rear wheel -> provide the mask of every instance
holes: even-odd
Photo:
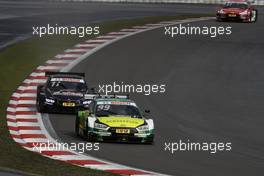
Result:
[[[77,136],[80,136],[80,132],[79,123],[79,119],[78,115],[76,115],[75,124],[75,132]]]

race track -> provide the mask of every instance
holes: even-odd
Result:
[[[142,17],[158,15],[174,15],[188,13],[214,13],[214,7],[209,5],[202,5],[168,4],[139,4],[113,3],[86,3],[56,2],[33,0],[25,0],[21,1],[13,0],[0,0],[0,49],[4,47],[8,46],[32,35],[33,30],[32,29],[33,26],[46,26],[47,24],[54,25],[56,24],[61,25],[87,25],[104,21]]]
[[[264,112],[263,108],[264,100],[264,86],[263,82],[264,74],[263,48],[264,28],[263,15],[256,24],[226,23],[218,23],[212,20],[192,24],[202,26],[232,26],[232,35],[213,39],[209,37],[199,36],[181,36],[172,39],[164,35],[163,28],[139,34],[119,41],[100,50],[75,67],[72,71],[85,72],[87,76],[87,82],[93,86],[109,83],[116,81],[132,84],[144,83],[167,84],[166,94],[162,94],[146,96],[142,95],[132,95],[133,99],[141,106],[151,110],[156,126],[156,137],[154,145],[117,144],[109,143],[100,143],[100,152],[88,152],[93,156],[139,168],[173,175],[218,176],[246,176],[250,175],[257,176],[264,172],[263,126],[264,122]],[[232,151],[213,154],[206,152],[177,152],[172,155],[164,150],[164,142],[176,142],[181,139],[202,142],[232,142]],[[50,115],[51,122],[59,137],[65,142],[82,141],[74,135],[74,116],[68,115]]]
[[[132,95],[133,99],[141,106],[151,110],[156,126],[156,136],[154,145],[139,145],[104,143],[100,144],[100,152],[87,153],[96,157],[139,168],[173,175],[218,176],[260,176],[264,171],[263,124],[264,83],[263,85],[264,72],[263,67],[264,29],[263,14],[256,24],[224,23],[217,23],[213,21],[194,23],[196,25],[206,25],[210,26],[229,25],[233,26],[232,35],[213,39],[209,37],[197,36],[183,36],[172,39],[163,35],[164,31],[159,29],[139,34],[119,41],[102,49],[75,67],[72,71],[85,72],[87,76],[87,81],[91,86],[118,81],[122,81],[131,84],[143,83],[167,84],[167,89],[165,94],[145,96],[141,95]],[[171,15],[189,13],[214,13],[214,6],[207,5],[173,4],[167,5],[147,4],[67,3],[32,1],[0,1],[0,49],[18,41],[22,38],[30,36],[33,25],[59,24],[64,25],[86,25],[100,21],[122,19],[156,15]],[[173,155],[164,150],[164,142],[176,142],[181,139],[195,141],[232,142],[232,151],[213,154],[206,152],[177,152]],[[51,123],[59,138],[66,142],[83,142],[74,135],[74,117],[70,115],[57,115],[50,115]],[[264,8],[259,8],[260,12],[264,12]]]

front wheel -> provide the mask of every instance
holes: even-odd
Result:
[[[86,140],[90,142],[95,142],[96,141],[94,137],[91,133],[88,133],[86,136]]]
[[[80,122],[80,120],[78,116],[76,116],[76,120],[75,129],[77,136],[81,137],[82,138],[87,141],[90,141],[90,134],[89,136],[88,131],[86,125],[86,123],[84,127],[85,128],[80,128],[79,124]]]
[[[41,98],[37,97],[36,104],[36,105],[38,112],[43,113],[47,112],[46,111],[45,105],[43,103],[40,99]]]
[[[253,9],[251,14],[250,21],[251,22],[256,22],[257,21],[258,13],[256,9]]]
[[[223,22],[223,21],[220,17],[216,17],[216,21],[219,22]]]
[[[93,133],[89,132],[89,127],[87,127],[88,125],[88,119],[87,121],[87,125],[83,131],[84,135],[83,137],[86,141],[90,142],[94,142],[95,140]]]

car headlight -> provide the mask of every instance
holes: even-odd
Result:
[[[96,123],[95,121],[94,126],[94,128],[106,130],[108,129],[108,126],[100,123]]]
[[[138,132],[146,131],[149,130],[149,126],[147,125],[142,125],[142,126],[135,128],[139,131]]]
[[[241,11],[240,15],[247,15],[248,13],[248,11],[246,10],[242,12]]]
[[[48,103],[54,103],[55,101],[55,100],[47,98],[44,100]]]
[[[223,14],[225,14],[224,10],[222,9],[218,11],[218,13]]]

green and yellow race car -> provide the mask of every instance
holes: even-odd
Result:
[[[152,144],[154,139],[154,124],[152,119],[148,119],[144,118],[134,101],[130,100],[127,96],[121,96],[111,95],[105,96],[95,95],[95,96],[91,103],[90,102],[89,110],[79,111],[76,117],[75,131],[77,135],[82,137],[89,141],[105,141],[128,142],[134,142]],[[149,113],[149,110],[144,112]]]

